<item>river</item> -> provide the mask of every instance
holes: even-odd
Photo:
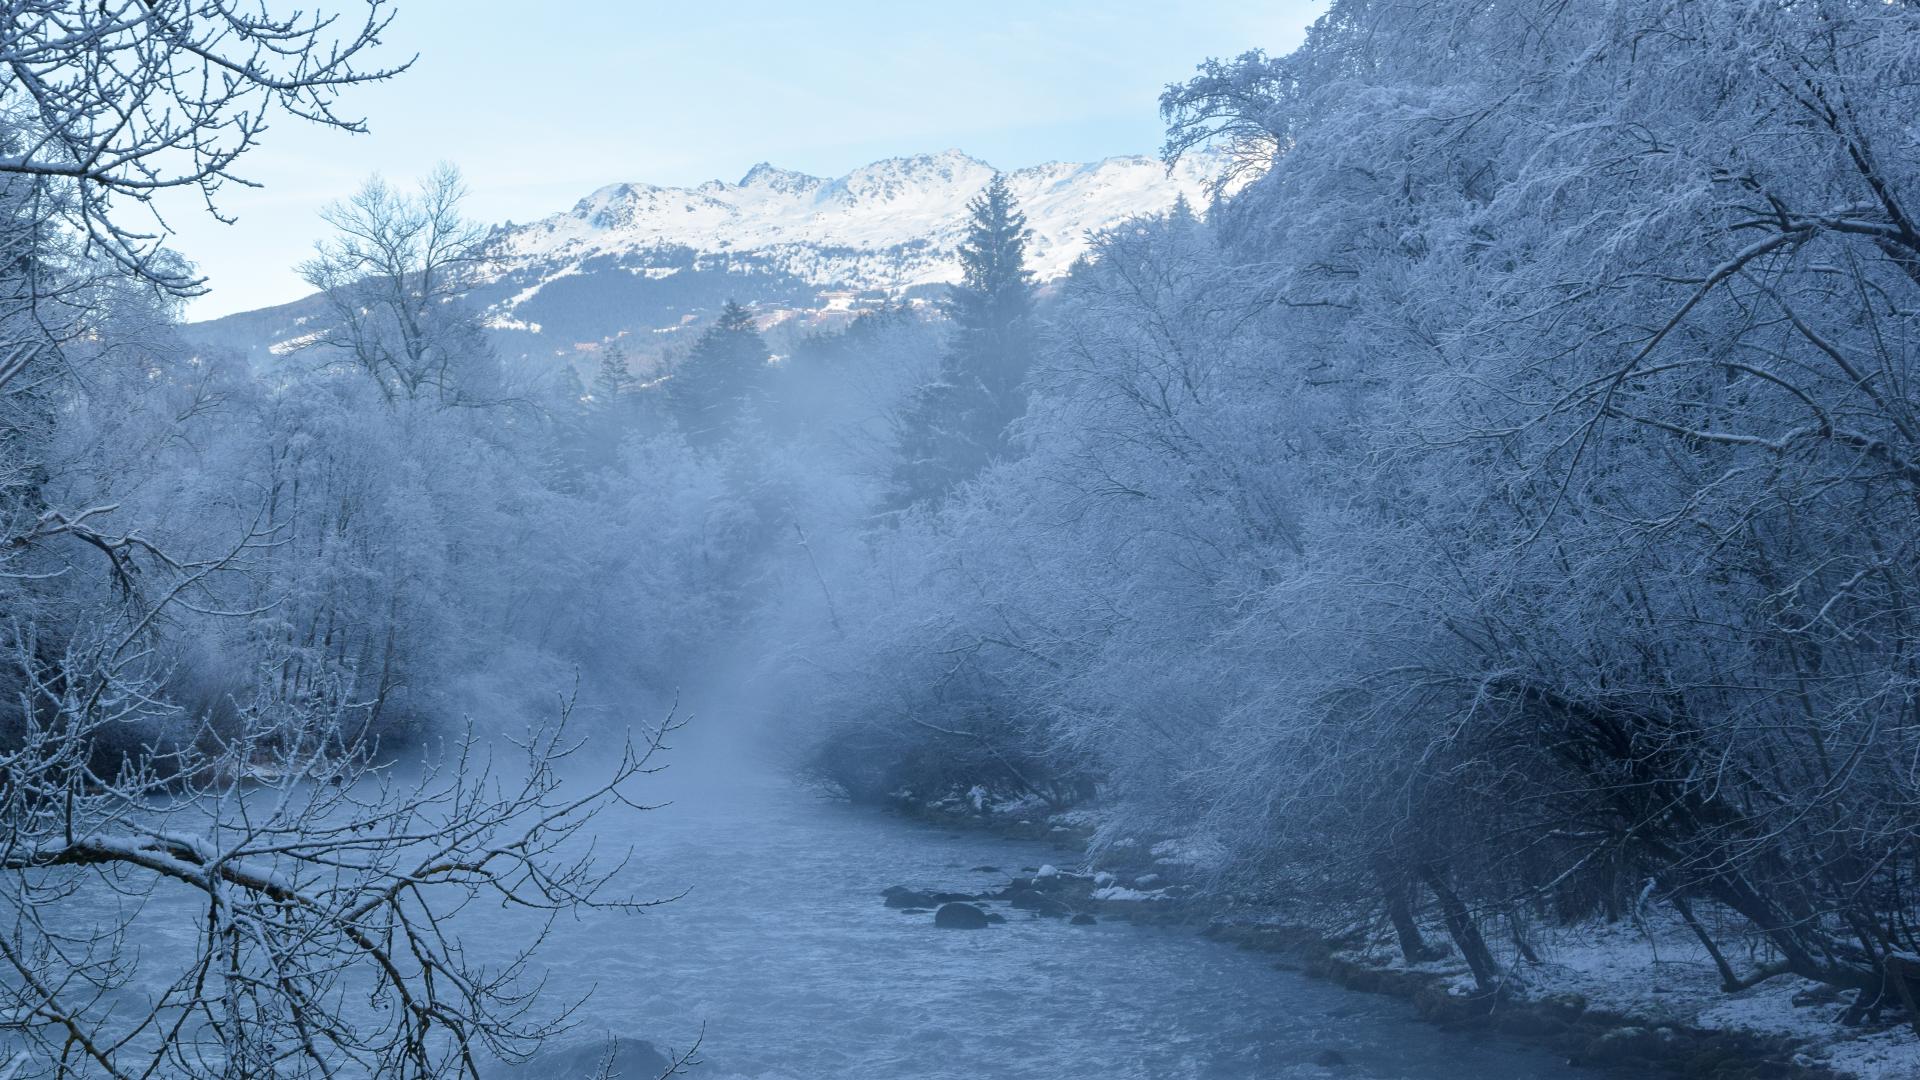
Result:
[[[704,1028],[703,1065],[690,1075],[721,1080],[975,1080],[986,1078],[1217,1080],[1275,1077],[1405,1078],[1409,1080],[1512,1080],[1599,1075],[1570,1067],[1543,1049],[1424,1025],[1405,1002],[1354,992],[1273,967],[1273,957],[1231,949],[1184,930],[1155,930],[1110,920],[1084,927],[1013,911],[1007,924],[979,931],[937,930],[930,916],[884,908],[878,893],[893,884],[977,891],[1060,855],[1045,844],[943,830],[824,800],[780,780],[700,783],[684,776],[653,788],[673,802],[642,817],[634,834],[633,885],[653,895],[690,889],[684,900],[637,915],[586,916],[560,927],[545,954],[560,994],[595,987],[570,1044],[509,1075],[560,1080],[605,1045],[596,1032],[684,1048]],[[477,908],[463,916],[464,935],[487,934],[489,913]]]

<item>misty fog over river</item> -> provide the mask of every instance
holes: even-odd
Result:
[[[1088,928],[1003,908],[1010,921],[983,931],[937,930],[931,916],[884,908],[879,892],[894,884],[984,892],[1021,871],[1064,856],[1049,844],[947,830],[821,799],[798,785],[749,775],[725,781],[683,759],[646,786],[648,797],[673,801],[639,819],[630,882],[651,896],[689,888],[685,899],[635,916],[588,913],[560,925],[542,954],[556,1001],[593,986],[577,1030],[513,1076],[559,1080],[561,1067],[592,1068],[602,1032],[683,1049],[706,1027],[696,1077],[813,1080],[824,1078],[1191,1078],[1310,1077],[1514,1079],[1589,1075],[1546,1052],[1488,1036],[1447,1032],[1416,1020],[1406,1002],[1351,991],[1274,967],[1274,958],[1202,939],[1191,929],[1159,930],[1106,919]],[[476,905],[460,921],[468,940],[524,932],[521,915]],[[1331,1050],[1344,1062],[1323,1067]]]

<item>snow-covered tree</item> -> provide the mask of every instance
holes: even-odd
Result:
[[[765,391],[771,354],[757,329],[753,315],[747,308],[729,299],[719,316],[674,368],[666,389],[681,431],[696,446],[710,449],[735,434],[740,424],[750,417]]]
[[[177,294],[199,291],[202,282],[160,246],[160,230],[128,221],[125,203],[144,206],[166,189],[196,189],[211,207],[278,112],[320,125],[358,132],[364,124],[340,112],[341,95],[357,85],[391,78],[405,68],[368,63],[394,13],[389,0],[356,0],[345,11],[288,11],[232,0],[188,0],[168,5],[132,0],[74,3],[67,0],[10,0],[0,32],[0,61],[8,71],[6,120],[0,142],[0,175],[28,179],[43,195],[37,210],[87,238],[89,248],[120,268]]]
[[[1251,183],[1207,212],[1115,229],[1063,289],[1016,421],[1025,456],[980,454],[971,483],[874,541],[864,577],[833,582],[841,627],[812,653],[829,714],[815,744],[854,781],[1097,774],[1121,833],[1202,831],[1232,854],[1222,880],[1245,892],[1310,897],[1331,922],[1384,911],[1413,956],[1427,952],[1411,915],[1431,912],[1489,991],[1517,974],[1502,949],[1534,918],[1574,919],[1667,902],[1712,945],[1730,989],[1788,971],[1856,992],[1849,1016],[1886,1006],[1886,957],[1913,951],[1911,769],[1917,746],[1910,701],[1914,449],[1910,370],[1916,257],[1911,6],[1861,2],[1566,5],[1336,1],[1293,54],[1211,62],[1164,97],[1171,153],[1226,140]],[[1743,967],[1688,912],[1702,904],[1743,920],[1765,950]]]
[[[580,745],[563,720],[528,724],[572,678],[538,620],[568,603],[517,560],[558,560],[545,518],[571,509],[543,484],[520,413],[443,407],[493,398],[491,359],[449,303],[474,234],[458,222],[450,174],[416,200],[373,189],[343,212],[328,285],[357,296],[350,312],[375,319],[352,366],[263,372],[181,340],[175,299],[198,280],[125,213],[166,187],[197,187],[211,200],[279,112],[352,129],[335,111],[345,88],[393,72],[364,65],[389,17],[383,0],[343,12],[275,12],[273,4],[124,2],[11,4],[0,40],[9,80],[0,99],[0,713],[0,1011],[11,1076],[476,1076],[484,1058],[528,1053],[564,1007],[535,999],[526,941],[469,953],[456,932],[457,911],[481,896],[554,912],[627,902],[601,889],[606,874],[556,851],[602,807],[624,804],[647,751],[606,754],[595,780],[560,782],[556,770]],[[525,759],[494,769],[486,749],[501,726],[518,728]]]
[[[902,505],[941,496],[1011,450],[1008,427],[1023,411],[1022,383],[1031,361],[1035,340],[1031,275],[1023,255],[1030,232],[1002,174],[996,174],[985,190],[968,204],[969,220],[959,251],[963,280],[949,290],[946,306],[952,325],[949,347],[936,380],[924,387],[904,422],[896,481],[896,501]]]
[[[325,363],[345,363],[363,369],[390,402],[428,399],[445,404],[478,404],[501,399],[500,373],[477,314],[460,302],[485,260],[486,229],[460,216],[465,187],[456,169],[443,164],[412,194],[401,194],[376,177],[349,199],[332,205],[322,214],[335,232],[300,269],[303,277],[326,298],[327,320],[304,345]]]

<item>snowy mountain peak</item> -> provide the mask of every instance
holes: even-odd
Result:
[[[505,246],[510,257],[572,265],[598,255],[630,255],[661,246],[705,252],[758,253],[814,285],[894,290],[955,279],[954,254],[969,202],[995,174],[993,165],[956,150],[877,161],[830,180],[764,163],[753,166],[736,185],[713,180],[690,189],[621,182],[597,189],[567,213],[506,232]],[[1008,173],[1009,183],[1034,232],[1030,253],[1037,276],[1044,280],[1062,275],[1085,246],[1086,234],[1132,215],[1165,211],[1182,194],[1195,206],[1206,203],[1206,185],[1218,163],[1200,154],[1182,161],[1171,173],[1157,160],[1144,156],[1115,157],[1092,163],[1049,163]]]
[[[660,344],[727,298],[757,302],[765,312],[828,320],[880,297],[918,295],[959,278],[957,249],[965,230],[968,204],[996,174],[995,166],[956,149],[876,161],[834,178],[822,178],[761,161],[733,184],[715,179],[687,189],[634,182],[603,185],[563,213],[526,225],[499,229],[497,276],[484,293],[493,327],[504,332],[535,335],[544,347],[561,353],[620,337],[643,331]],[[1089,163],[1048,163],[1007,173],[1009,187],[1030,223],[1029,264],[1041,282],[1062,277],[1087,247],[1089,234],[1134,216],[1167,211],[1182,195],[1196,207],[1207,205],[1209,182],[1223,163],[1199,154],[1169,169],[1147,156],[1116,157]]]
[[[625,181],[596,188],[568,209],[527,225],[504,224],[493,231],[496,259],[474,292],[503,351],[573,362],[616,340],[636,364],[671,350],[730,299],[753,305],[764,326],[790,320],[801,330],[835,325],[884,300],[930,300],[961,275],[956,251],[965,233],[969,205],[997,171],[991,163],[954,149],[877,161],[828,179],[761,162],[734,183],[716,179],[686,188]],[[1210,183],[1226,162],[1203,154],[1188,157],[1171,171],[1151,156],[1122,156],[1087,163],[1053,162],[1007,172],[1008,185],[1029,223],[1028,264],[1041,283],[1062,277],[1087,249],[1090,235],[1136,216],[1167,211],[1182,195],[1197,209],[1208,205]],[[232,317],[221,331],[251,350],[271,350],[309,333],[314,311],[303,303]]]
[[[735,187],[744,189],[757,188],[784,194],[795,194],[811,192],[827,182],[811,175],[777,167],[767,162],[761,162],[751,167]]]
[[[887,159],[855,170],[834,183],[835,192],[855,201],[890,201],[915,192],[948,188],[957,184],[983,188],[996,171],[991,165],[952,149],[937,154]]]
[[[725,216],[733,212],[729,205],[707,192],[639,184],[622,183],[602,187],[577,203],[567,216],[585,223],[595,230],[618,230],[674,213],[694,214],[709,218],[715,215]]]

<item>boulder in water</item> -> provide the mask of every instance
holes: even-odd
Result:
[[[1093,915],[1085,913],[1080,913],[1075,915],[1069,920],[1071,925],[1094,925],[1097,921]]]
[[[913,889],[903,886],[894,886],[882,891],[885,906],[891,908],[914,909],[931,909],[945,903],[973,901],[979,898],[971,894]]]
[[[904,886],[894,886],[882,891],[885,905],[890,908],[928,908],[934,906],[935,902],[930,894],[922,891],[910,889]]]
[[[1059,899],[1032,888],[1028,887],[1010,889],[1000,894],[1000,898],[1005,900],[1015,909],[1032,911],[1040,915],[1052,917],[1065,917],[1071,915],[1072,911],[1067,904]]]
[[[964,902],[950,902],[944,904],[936,911],[934,922],[937,927],[953,929],[982,929],[988,927],[991,923],[988,913],[973,904]]]

